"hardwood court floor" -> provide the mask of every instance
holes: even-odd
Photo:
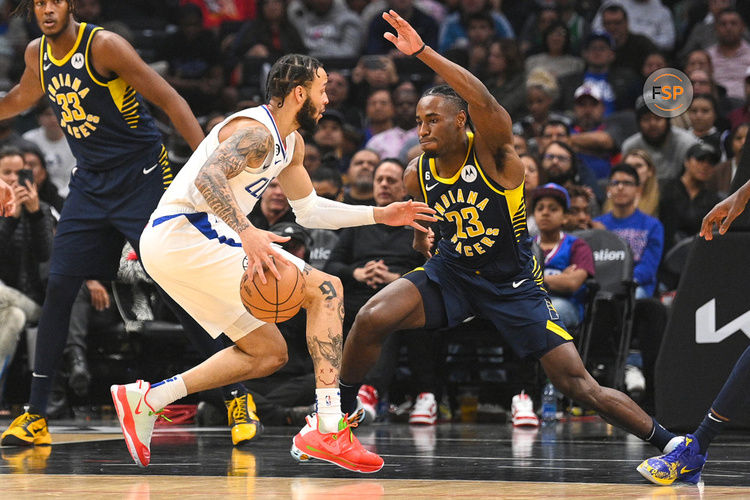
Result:
[[[562,423],[538,430],[513,429],[509,424],[443,424],[433,427],[411,427],[405,424],[379,424],[355,429],[362,443],[381,454],[387,464],[378,474],[360,475],[320,462],[296,463],[289,454],[290,439],[297,430],[289,427],[269,427],[258,440],[242,448],[232,448],[227,428],[170,427],[157,429],[152,444],[152,464],[143,470],[134,465],[116,428],[111,421],[82,424],[53,425],[54,446],[23,449],[0,447],[0,498],[33,498],[48,497],[85,499],[106,498],[149,499],[174,498],[267,498],[324,499],[353,498],[360,500],[387,498],[637,498],[641,499],[750,498],[750,435],[738,433],[724,434],[713,444],[701,486],[658,487],[644,481],[634,469],[643,458],[656,454],[652,447],[599,421]]]

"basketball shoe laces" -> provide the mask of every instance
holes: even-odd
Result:
[[[247,393],[242,396],[235,396],[232,406],[232,417],[235,424],[242,424],[247,423]]]
[[[171,419],[166,416],[166,409],[162,409],[157,412],[154,412],[150,410],[148,411],[148,415],[151,416],[156,416],[158,421],[159,418],[171,423],[172,421]]]
[[[675,447],[671,452],[664,456],[662,460],[667,463],[669,470],[669,475],[674,474],[677,469],[679,465],[678,458],[679,454],[687,452],[690,455],[690,451],[688,445],[684,444],[686,442],[683,442],[684,450],[679,446]]]
[[[33,414],[26,412],[23,417],[23,419],[17,424],[20,426],[25,428],[26,427],[30,424],[36,421],[43,419],[43,418],[45,418],[38,414]]]
[[[350,418],[349,414],[344,414],[341,424],[342,428],[338,432],[347,428],[349,432],[345,434],[349,437],[349,442],[352,443],[354,442],[354,435],[351,429],[358,427],[359,423],[357,419],[354,415]],[[332,437],[335,441],[338,437],[338,433],[333,433]]]

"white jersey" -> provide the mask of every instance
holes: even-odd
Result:
[[[228,123],[234,119],[243,117],[253,119],[263,124],[271,133],[274,143],[274,148],[264,160],[262,166],[256,169],[247,169],[227,182],[242,212],[249,214],[270,182],[274,178],[290,163],[294,153],[295,141],[295,134],[293,133],[282,139],[279,130],[267,105],[262,105],[257,107],[245,109],[230,116],[213,128],[200,144],[180,171],[162,197],[152,217],[153,218],[181,213],[193,213],[204,212],[212,215],[216,215],[208,205],[205,199],[195,186],[195,180],[200,170],[219,145],[219,131]]]

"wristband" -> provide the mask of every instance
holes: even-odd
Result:
[[[423,42],[423,43],[422,47],[415,52],[411,54],[412,57],[416,57],[417,56],[424,51],[426,47],[426,43]]]

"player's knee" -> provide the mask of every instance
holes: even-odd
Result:
[[[367,338],[378,338],[382,332],[388,333],[388,326],[386,320],[387,316],[383,302],[376,297],[373,297],[363,306],[357,314],[352,331],[357,333],[357,335]]]
[[[313,269],[306,278],[305,296],[309,300],[313,300],[323,298],[328,300],[337,297],[340,299],[343,298],[343,285],[341,281],[338,277]]]
[[[283,367],[288,361],[288,350],[287,345],[283,337],[279,334],[278,336],[274,337],[265,350],[264,356],[266,364],[267,364],[271,373],[272,373]]]
[[[269,363],[272,369],[271,373],[275,372],[285,366],[288,361],[288,353],[285,344],[282,349],[277,349],[272,352],[269,357]]]

